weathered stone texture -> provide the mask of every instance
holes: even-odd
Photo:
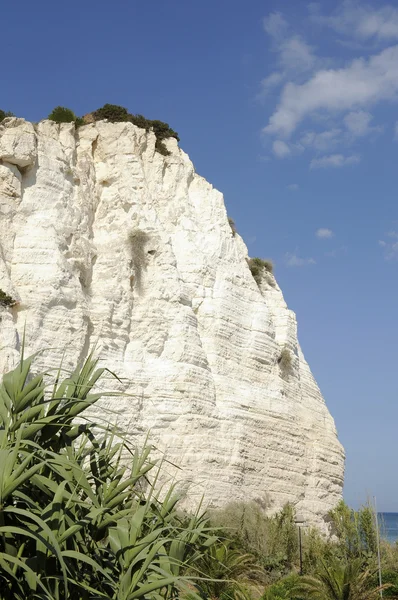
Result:
[[[188,490],[187,504],[194,504],[203,493],[212,504],[268,496],[274,509],[291,500],[310,522],[317,522],[341,497],[345,459],[332,419],[298,344],[295,314],[288,309],[273,275],[266,274],[260,290],[249,272],[246,247],[239,235],[233,236],[228,221],[222,195],[194,171],[193,164],[172,138],[165,143],[172,154],[166,158],[155,151],[155,136],[131,124],[99,122],[74,130],[74,125],[44,121],[35,126],[21,119],[6,119],[0,126],[0,287],[20,303],[13,309],[0,308],[0,371],[15,364],[26,322],[27,351],[52,348],[37,359],[48,367],[58,366],[64,353],[63,366],[71,369],[96,341],[103,363],[122,378],[117,388],[127,393],[121,398],[107,398],[97,409],[96,418],[115,419],[139,443],[150,429],[150,438],[180,470],[176,477]],[[288,349],[292,360],[287,369],[278,362],[283,349]]]

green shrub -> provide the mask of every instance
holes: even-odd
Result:
[[[146,129],[147,132],[152,129],[156,137],[155,150],[165,156],[171,155],[163,141],[173,136],[179,142],[179,136],[167,123],[157,120],[151,120],[147,119],[142,115],[130,115],[130,121],[138,127]]]
[[[151,127],[151,121],[147,119],[142,115],[140,114],[134,115],[130,114],[130,120],[134,125],[147,131],[149,131]]]
[[[232,539],[235,547],[246,553],[254,554],[262,566],[267,580],[274,580],[286,575],[298,561],[298,532],[294,521],[295,515],[293,506],[287,503],[279,512],[272,516],[267,516],[266,511],[269,506],[268,499],[263,501],[233,502],[218,510],[211,512],[211,524],[222,529],[226,537]]]
[[[9,117],[13,117],[15,116],[12,112],[8,111],[7,112],[0,109],[0,122],[6,118]]]
[[[179,141],[179,136],[167,123],[157,120],[150,120],[140,114],[134,115],[129,113],[126,108],[118,105],[105,104],[103,107],[98,109],[92,113],[95,120],[102,120],[106,119],[111,122],[132,122],[134,125],[147,131],[153,130],[156,137],[155,150],[165,156],[169,155],[170,153],[163,142],[167,138],[173,137]]]
[[[248,259],[248,265],[253,277],[258,285],[260,285],[264,275],[264,271],[269,271],[267,272],[273,273],[273,263],[269,260],[262,259],[257,257]]]
[[[6,307],[10,307],[16,304],[16,301],[10,296],[0,289],[0,306]]]
[[[387,586],[383,591],[383,597],[397,599],[398,597],[398,565],[396,565],[396,570],[382,570],[381,576],[382,584]],[[373,586],[376,587],[379,585],[379,580],[378,573],[376,573],[373,578]]]
[[[149,123],[155,134],[157,139],[161,140],[173,137],[178,141],[181,141],[178,135],[167,123],[157,120],[150,120]]]
[[[0,388],[0,600],[32,600],[39,598],[50,600],[84,600],[102,598],[130,600],[141,598],[177,598],[179,589],[188,589],[181,570],[190,566],[217,541],[203,517],[195,515],[187,522],[180,519],[176,509],[178,500],[173,487],[159,500],[149,479],[155,463],[150,460],[148,446],[138,453],[117,430],[91,422],[86,414],[102,395],[94,389],[105,372],[90,355],[84,364],[63,381],[60,368],[54,382],[46,381],[48,374],[32,374],[31,370],[33,357],[22,360],[15,370],[4,375]]]
[[[167,156],[171,154],[164,143],[163,140],[156,139],[155,146],[155,150],[159,153],[164,156]]]
[[[103,107],[96,110],[92,113],[95,120],[104,120],[106,119],[111,122],[126,122],[130,120],[130,116],[126,108],[116,105],[109,104],[105,104]]]
[[[386,539],[381,539],[380,541],[381,561],[383,570],[390,571],[398,571],[398,543],[390,544]],[[381,528],[383,531],[383,524]]]
[[[56,106],[49,115],[48,119],[56,122],[57,123],[68,123],[75,122],[77,118],[75,114],[71,109],[60,106]]]
[[[331,525],[332,533],[337,537],[342,553],[348,558],[357,558],[359,557],[366,558],[377,553],[377,538],[375,521],[373,509],[369,506],[363,506],[357,511],[353,511],[342,499],[337,506],[329,512],[328,517]]]
[[[254,556],[239,551],[233,548],[229,540],[213,545],[209,552],[203,555],[197,562],[195,566],[198,572],[202,575],[202,579],[196,586],[201,598],[212,599],[239,600],[250,600],[246,588],[251,582],[255,581],[257,576],[261,574],[261,569],[256,561]]]
[[[305,575],[312,575],[320,570],[323,561],[327,561],[332,560],[336,557],[341,556],[338,546],[335,542],[327,538],[315,527],[302,528],[303,569]]]
[[[230,217],[228,217],[228,222],[230,226],[232,233],[233,236],[235,236],[237,232],[236,226],[234,220]]]
[[[76,117],[75,122],[75,127],[77,128],[86,124],[83,117]]]
[[[296,598],[293,592],[297,585],[300,580],[298,574],[291,574],[281,579],[267,588],[261,600],[292,600]]]
[[[377,600],[380,596],[380,590],[377,584],[374,584],[374,568],[368,568],[361,558],[351,559],[348,561],[335,558],[327,561],[323,561],[317,573],[310,577],[306,576],[298,579],[296,584],[291,591],[293,598],[297,597],[304,600]]]

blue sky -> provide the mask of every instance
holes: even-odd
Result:
[[[39,120],[61,103],[81,115],[108,102],[126,106],[130,111],[169,122],[176,131],[199,172],[224,193],[227,207],[252,255],[274,259],[276,275],[290,307],[297,312],[301,344],[331,410],[347,454],[345,498],[353,507],[366,500],[367,494],[377,496],[379,510],[398,511],[398,479],[396,475],[397,383],[398,210],[397,206],[398,92],[398,5],[380,2],[323,2],[214,0],[76,1],[61,5],[45,0],[33,4],[24,0],[2,6],[0,106],[28,119]]]

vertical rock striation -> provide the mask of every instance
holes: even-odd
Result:
[[[97,122],[75,130],[73,125],[42,121],[36,127],[22,119],[8,118],[0,124],[0,288],[20,303],[14,308],[0,307],[0,373],[16,364],[26,322],[26,351],[51,348],[38,358],[44,366],[58,366],[63,358],[64,367],[71,368],[97,343],[103,363],[121,377],[116,387],[126,395],[102,401],[95,418],[114,419],[139,443],[150,429],[150,438],[180,470],[176,476],[187,490],[187,505],[195,503],[202,494],[215,507],[234,499],[268,498],[275,510],[291,500],[310,522],[317,523],[341,497],[345,456],[336,435],[335,425],[298,344],[295,314],[288,309],[273,275],[266,273],[259,288],[247,265],[247,250],[241,238],[230,230],[222,195],[195,172],[192,163],[173,138],[165,142],[171,154],[165,158],[155,151],[155,135],[128,123]]]

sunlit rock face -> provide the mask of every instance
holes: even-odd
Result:
[[[298,344],[296,315],[288,309],[274,277],[266,271],[259,288],[247,265],[247,247],[229,226],[222,194],[196,173],[190,160],[173,139],[165,141],[171,155],[163,156],[155,151],[155,135],[128,123],[97,122],[75,130],[74,125],[44,121],[35,126],[21,119],[7,118],[0,125],[0,288],[20,303],[12,308],[0,307],[0,369],[2,373],[17,362],[25,325],[27,352],[50,349],[37,357],[36,366],[71,368],[84,358],[95,343],[102,363],[117,374],[121,381],[108,380],[108,387],[124,392],[124,396],[106,398],[94,411],[97,419],[116,420],[134,443],[141,444],[149,431],[149,439],[170,459],[164,470],[187,491],[186,506],[193,506],[204,493],[207,503],[217,507],[227,502],[267,497],[274,511],[290,500],[310,523],[318,523],[341,497],[345,455],[336,435],[335,425]]]

